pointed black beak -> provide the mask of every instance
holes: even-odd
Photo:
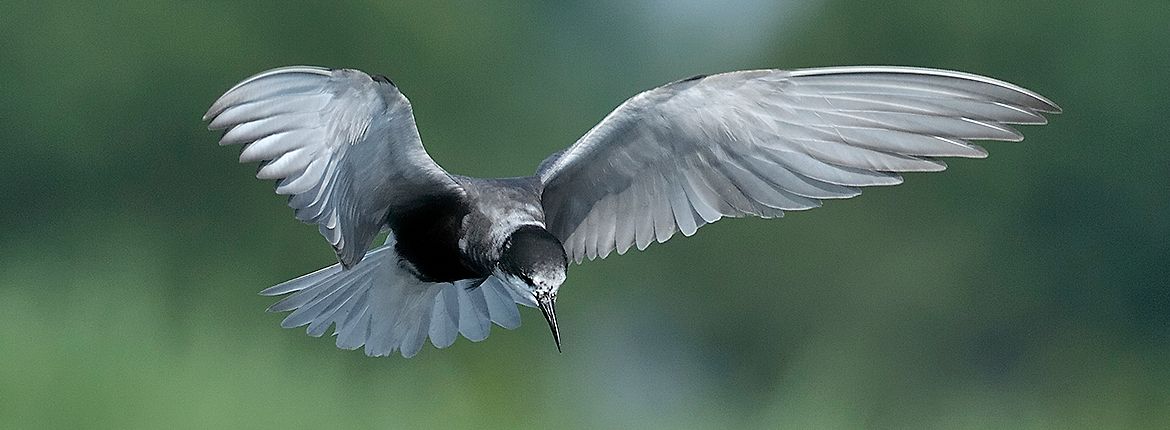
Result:
[[[555,299],[551,296],[540,296],[538,299],[538,304],[548,323],[558,350],[558,352],[561,352],[561,344],[559,335],[559,331],[556,319],[555,310]]]

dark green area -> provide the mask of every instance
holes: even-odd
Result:
[[[1170,74],[1170,4],[1162,0],[1119,2],[940,1],[723,3],[610,0],[592,3],[448,2],[388,3],[211,2],[5,2],[0,5],[0,311],[0,428],[924,428],[1164,428],[1170,421]],[[428,346],[416,359],[370,358],[278,326],[281,316],[262,313],[271,300],[254,294],[265,287],[332,263],[332,252],[311,227],[298,224],[270,184],[252,179],[255,167],[236,164],[238,148],[220,148],[198,118],[221,92],[254,72],[289,63],[352,67],[389,76],[412,98],[422,136],[434,158],[454,173],[487,176],[526,175],[546,155],[569,144],[625,98],[643,89],[696,74],[748,68],[865,64],[899,64],[958,69],[1008,80],[1051,97],[1067,111],[1044,127],[1027,127],[1025,143],[989,143],[990,159],[952,161],[948,173],[909,175],[905,184],[777,220],[728,220],[647,251],[572,268],[558,307],[566,352],[558,355],[537,310],[523,309],[526,327],[438,351]]]

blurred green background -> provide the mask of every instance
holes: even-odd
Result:
[[[595,2],[363,2],[0,2],[0,216],[0,372],[0,428],[782,428],[1167,428],[1170,424],[1170,141],[1170,3],[1160,0],[1107,3],[948,0],[932,2],[606,0]],[[624,99],[643,89],[693,74],[749,68],[871,64],[901,64],[966,70],[1007,80],[1049,96],[1066,110],[1046,127],[1027,127],[1025,143],[989,143],[990,160],[955,160],[946,174],[909,175],[905,184],[774,221],[732,220],[706,227],[696,236],[572,269],[559,303],[566,352],[558,355],[538,311],[523,309],[526,327],[438,351],[428,346],[417,358],[370,358],[282,328],[258,290],[334,262],[332,252],[311,226],[298,224],[270,184],[253,179],[254,166],[237,165],[238,148],[220,148],[199,117],[221,92],[254,72],[291,63],[351,67],[388,75],[411,97],[422,136],[433,158],[455,173],[483,176],[528,175],[547,154],[568,145]]]

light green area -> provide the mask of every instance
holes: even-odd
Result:
[[[611,1],[586,2],[345,2],[0,2],[0,306],[0,428],[283,428],[804,428],[1039,429],[1166,428],[1170,422],[1170,89],[1170,4],[1162,0],[1105,3],[1085,1],[775,2]],[[960,69],[1011,81],[1049,96],[1067,111],[1046,127],[1027,127],[1025,143],[989,143],[990,159],[952,161],[948,173],[909,175],[906,184],[776,220],[727,220],[646,251],[573,268],[558,306],[566,352],[558,355],[538,312],[524,309],[525,327],[440,351],[428,347],[417,357],[371,359],[279,326],[258,290],[331,263],[332,252],[311,227],[298,224],[269,184],[252,179],[255,167],[236,165],[237,148],[219,148],[198,118],[222,91],[254,72],[290,63],[353,67],[390,76],[413,100],[422,136],[433,156],[454,173],[508,177],[531,172],[546,154],[569,144],[621,101],[641,89],[695,74],[747,68],[866,64],[898,64]]]

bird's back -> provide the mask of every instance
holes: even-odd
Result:
[[[544,228],[544,214],[540,202],[541,183],[534,177],[494,178],[488,179],[456,176],[456,180],[466,191],[470,211],[462,222],[460,234],[459,246],[464,255],[475,260],[475,264],[490,268],[498,261],[500,249],[509,234],[522,225],[537,225]]]

